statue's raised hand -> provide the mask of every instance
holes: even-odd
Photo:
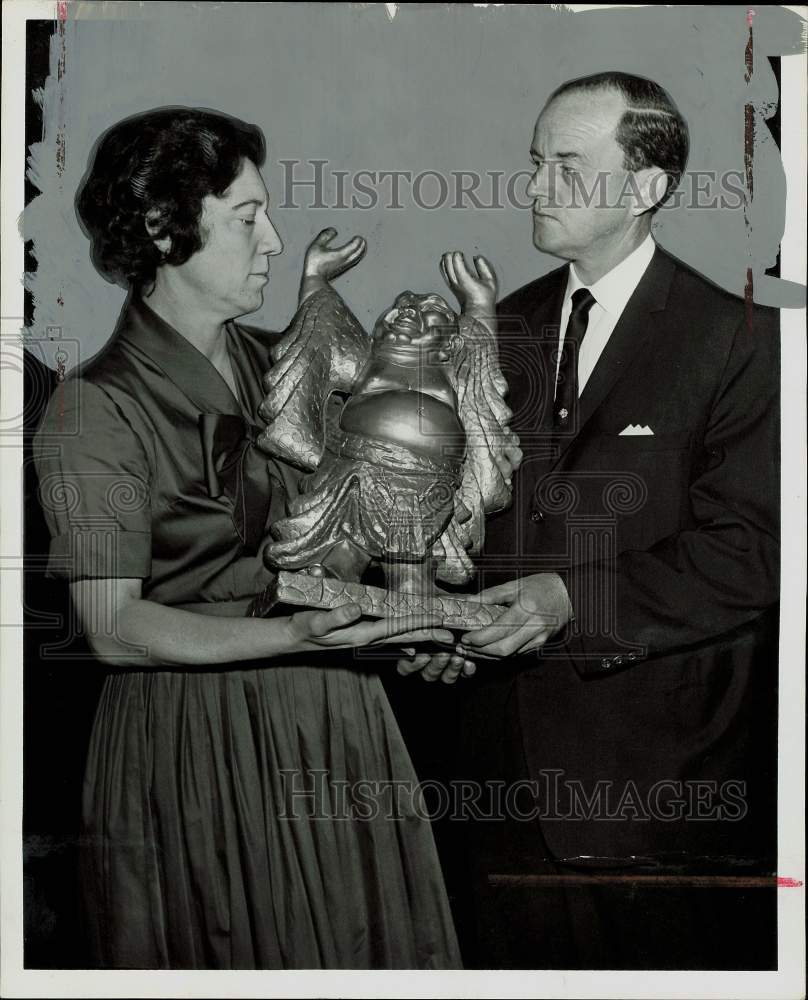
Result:
[[[492,267],[484,256],[473,257],[473,269],[467,265],[464,254],[458,250],[442,254],[440,263],[441,271],[446,283],[457,299],[464,313],[484,320],[494,316],[498,289],[497,277]]]
[[[327,228],[319,233],[310,244],[305,255],[299,300],[300,304],[316,291],[326,286],[328,282],[354,266],[365,254],[367,247],[366,241],[362,237],[356,236],[342,246],[330,246],[338,234],[335,228]]]

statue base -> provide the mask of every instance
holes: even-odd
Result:
[[[247,613],[248,617],[265,617],[279,604],[331,610],[349,603],[356,603],[361,607],[363,615],[374,618],[420,614],[433,614],[441,617],[445,628],[464,630],[483,628],[493,623],[505,609],[504,606],[483,604],[478,601],[458,598],[447,594],[420,595],[392,591],[379,587],[282,570],[262,594],[253,601]]]

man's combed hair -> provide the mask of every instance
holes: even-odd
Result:
[[[200,227],[203,200],[207,195],[221,196],[236,178],[246,158],[259,167],[264,163],[266,151],[262,130],[226,115],[204,109],[169,107],[138,114],[115,125],[101,136],[76,198],[76,211],[91,242],[91,256],[96,267],[107,279],[138,288],[153,282],[159,264],[181,265],[203,246],[204,235]],[[164,255],[154,241],[169,236],[171,247]],[[152,227],[151,235],[147,229],[147,214]]]
[[[606,72],[570,81],[554,91],[549,100],[571,92],[612,90],[621,93],[627,106],[620,120],[616,133],[616,140],[624,153],[624,168],[633,171],[654,167],[664,170],[668,178],[666,193],[660,204],[669,198],[683,175],[689,151],[689,134],[687,124],[669,95],[660,85],[648,79],[620,72]]]

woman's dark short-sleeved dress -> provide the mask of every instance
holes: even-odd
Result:
[[[112,670],[106,679],[93,728],[83,792],[82,890],[91,942],[99,967],[142,968],[459,968],[460,959],[433,838],[410,760],[378,676],[358,651],[331,653],[321,667],[270,660],[187,669]],[[111,343],[82,371],[57,386],[34,443],[41,497],[52,535],[49,572],[64,578],[141,578],[144,597],[165,605],[236,600],[258,594],[270,579],[254,535],[257,517],[262,539],[283,505],[279,482],[294,473],[233,440],[233,428],[243,427],[251,438],[274,335],[229,323],[228,346],[240,401],[206,358],[134,295],[126,305]]]

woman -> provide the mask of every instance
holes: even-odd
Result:
[[[271,579],[261,556],[270,523],[283,510],[282,482],[294,487],[294,474],[255,451],[256,415],[273,335],[232,322],[261,305],[271,257],[283,248],[267,213],[268,197],[259,170],[266,154],[261,130],[211,111],[160,109],[128,119],[104,134],[78,196],[77,210],[92,243],[93,262],[105,277],[125,282],[131,291],[110,344],[55,392],[34,444],[41,494],[52,537],[49,572],[65,577],[94,654],[109,668],[93,729],[84,783],[82,888],[92,949],[102,968],[457,968],[459,957],[431,832],[417,797],[398,796],[396,818],[368,806],[368,793],[396,781],[412,789],[417,781],[378,677],[366,668],[357,647],[425,639],[450,640],[451,635],[414,619],[358,624],[358,607],[265,620],[243,617],[249,602]],[[361,239],[332,252],[326,233],[307,254],[305,273],[333,277],[362,257]],[[311,653],[344,650],[313,667]]]

